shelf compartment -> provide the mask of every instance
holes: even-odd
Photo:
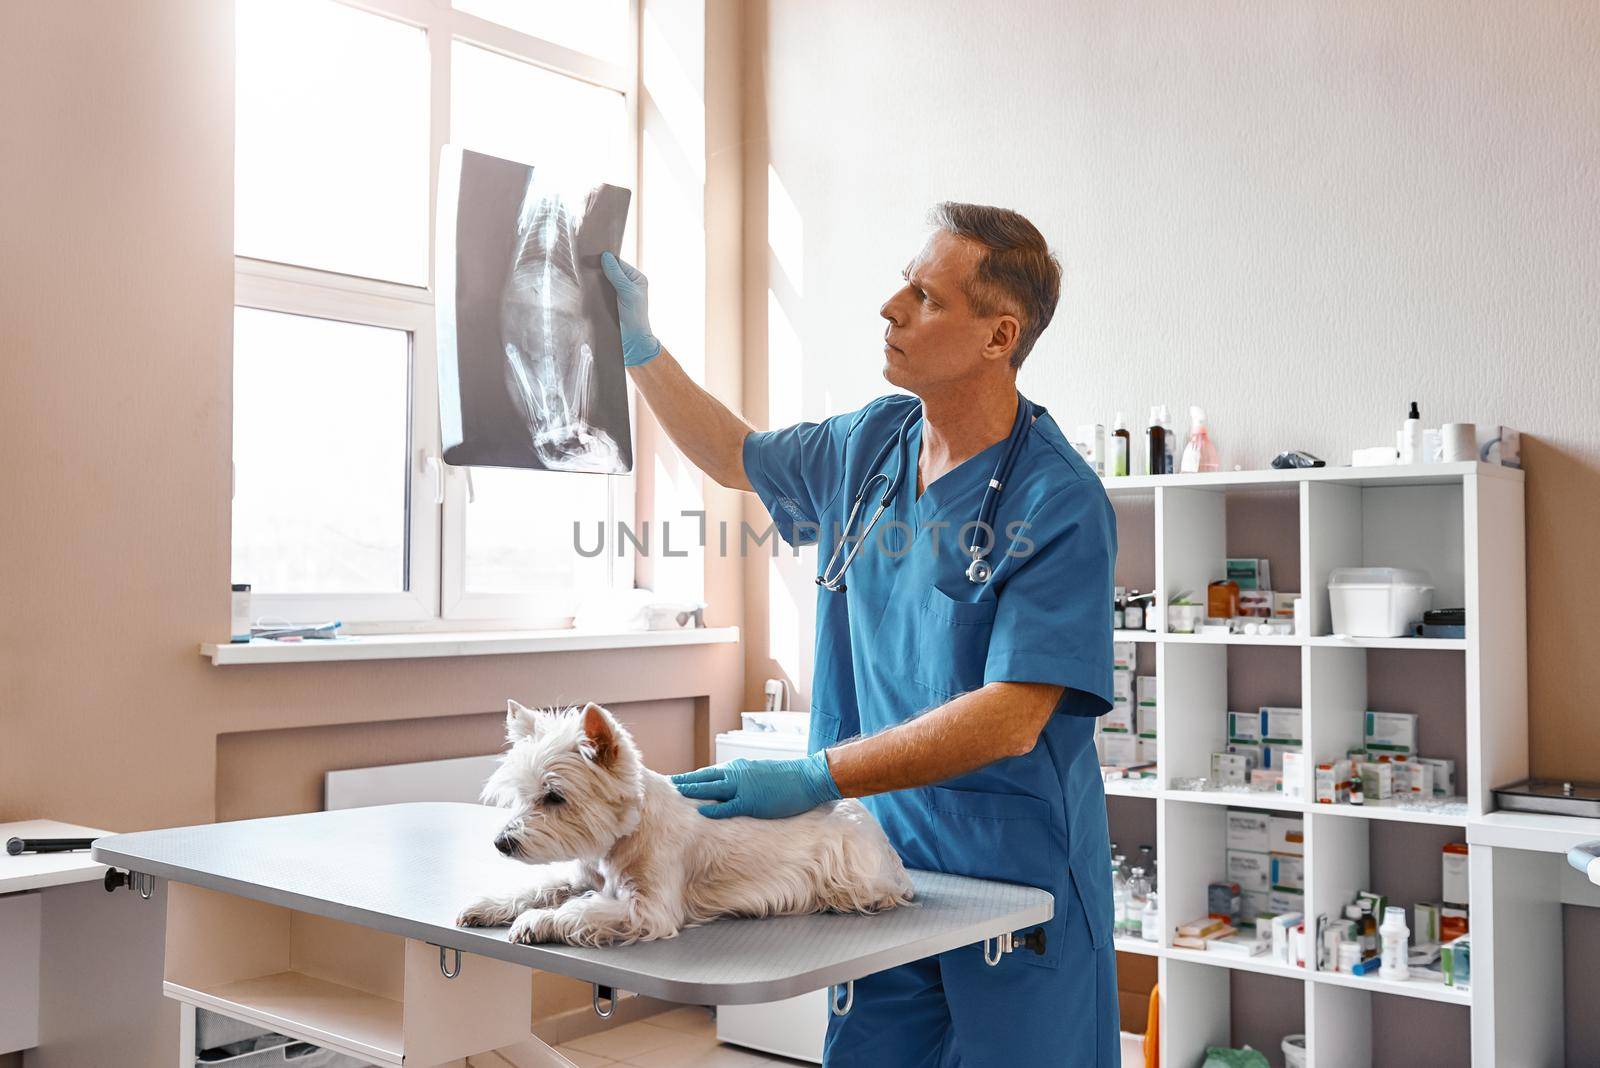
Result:
[[[1288,1034],[1305,1033],[1306,991],[1303,974],[1287,974],[1239,960],[1206,960],[1206,952],[1169,950],[1162,961],[1162,1064],[1198,1065],[1209,1046],[1236,1047],[1247,1044],[1266,1052],[1272,1064],[1281,1064],[1281,1042]]]
[[[438,948],[420,941],[183,884],[170,883],[168,889],[164,990],[173,999],[235,1017],[371,1063],[390,1066],[443,1063],[522,1041],[531,1035],[532,975],[530,968],[463,953],[458,976],[448,980],[441,974]]]
[[[1395,988],[1417,984],[1370,982],[1364,977],[1345,977],[1348,981],[1331,981],[1321,974],[1311,988],[1312,1043],[1314,1047],[1314,1063],[1334,1065],[1382,1065],[1415,1064],[1466,1065],[1471,1063],[1471,1008],[1465,1000],[1436,999],[1416,995],[1404,996]]]

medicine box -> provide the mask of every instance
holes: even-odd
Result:
[[[1270,618],[1272,614],[1274,601],[1272,592],[1268,590],[1242,590],[1239,594],[1239,616],[1263,619]]]
[[[1229,849],[1226,855],[1226,877],[1228,881],[1236,883],[1241,887],[1241,892],[1262,892],[1271,890],[1271,872],[1270,857],[1268,853]]]
[[[1393,765],[1386,762],[1367,762],[1360,765],[1360,773],[1364,800],[1389,800],[1394,796],[1393,777]]]
[[[1136,749],[1137,758],[1139,763],[1154,763],[1157,759],[1157,739],[1153,737],[1147,737],[1143,735],[1137,736]]]
[[[1135,666],[1137,645],[1133,642],[1113,642],[1113,666],[1116,672],[1131,672]]]
[[[1227,580],[1235,582],[1240,590],[1272,590],[1269,560],[1256,558],[1225,558],[1225,576]]]
[[[1348,785],[1352,772],[1350,761],[1340,760],[1318,764],[1315,769],[1314,800],[1318,803],[1342,803],[1348,801]]]
[[[1158,710],[1153,706],[1140,705],[1136,706],[1135,714],[1137,733],[1154,737],[1158,732]]]
[[[1282,769],[1284,759],[1290,752],[1297,753],[1301,751],[1300,746],[1296,744],[1271,743],[1263,742],[1261,746],[1261,766],[1278,770]]]
[[[1432,780],[1433,768],[1427,764],[1397,756],[1390,764],[1394,769],[1394,789],[1396,797],[1431,798],[1434,792]]]
[[[1102,736],[1103,742],[1104,764],[1125,766],[1140,763],[1138,748],[1139,739],[1134,734],[1105,732]]]
[[[1468,912],[1466,908],[1443,904],[1439,911],[1439,932],[1441,942],[1447,942],[1466,935],[1469,931]]]
[[[1101,729],[1107,732],[1134,734],[1135,722],[1132,703],[1119,698],[1114,701],[1110,710],[1101,717]]]
[[[1269,818],[1269,851],[1273,853],[1304,856],[1303,819],[1297,816],[1291,817],[1274,815]]]
[[[1427,765],[1433,769],[1432,782],[1434,797],[1456,797],[1455,764],[1454,759],[1421,757],[1411,758],[1418,763]]]
[[[1298,745],[1302,742],[1302,710],[1298,708],[1284,708],[1264,706],[1260,710],[1261,725],[1259,737],[1263,740]]]
[[[1208,885],[1207,898],[1208,915],[1212,918],[1232,924],[1240,917],[1241,904],[1241,891],[1237,884],[1229,882],[1213,882]]]
[[[1229,711],[1227,715],[1227,736],[1230,741],[1247,742],[1257,742],[1261,740],[1261,718],[1258,712],[1248,712],[1244,713]]]
[[[1157,677],[1153,675],[1142,675],[1136,677],[1136,699],[1139,704],[1154,706],[1157,702]]]
[[[1303,892],[1305,888],[1304,869],[1304,857],[1286,854],[1271,854],[1271,872],[1272,888],[1276,890],[1297,890]]]
[[[1467,843],[1451,842],[1444,845],[1442,853],[1442,872],[1441,897],[1446,904],[1466,907],[1469,903],[1468,849]]]
[[[1282,790],[1282,772],[1278,770],[1257,767],[1250,770],[1249,775],[1249,782],[1251,786],[1278,791]]]
[[[1364,744],[1369,753],[1382,752],[1413,754],[1416,750],[1416,715],[1409,713],[1394,713],[1368,710],[1364,718]]]
[[[1440,905],[1436,903],[1419,903],[1413,907],[1413,925],[1411,936],[1414,943],[1437,943],[1440,939]]]
[[[1119,700],[1126,700],[1129,704],[1133,703],[1135,690],[1134,677],[1129,671],[1113,671],[1113,697]]]
[[[1250,891],[1252,892],[1241,892],[1240,897],[1239,916],[1240,922],[1253,922],[1263,915],[1271,915],[1270,904],[1270,892]]]
[[[1283,754],[1281,773],[1283,778],[1281,786],[1285,800],[1304,800],[1305,790],[1305,755],[1298,751],[1288,751]]]
[[[1305,902],[1305,896],[1303,890],[1281,889],[1274,888],[1268,894],[1268,910],[1272,915],[1291,914],[1303,914]]]
[[[1270,843],[1270,817],[1267,813],[1229,809],[1226,814],[1226,849],[1262,853],[1268,853]]]
[[[1211,780],[1218,785],[1247,785],[1248,775],[1251,765],[1251,759],[1248,755],[1222,752],[1215,752],[1211,758]]]
[[[1253,769],[1262,766],[1263,758],[1263,748],[1260,744],[1252,743],[1230,742],[1225,748],[1226,753],[1246,756],[1250,762],[1249,767]]]

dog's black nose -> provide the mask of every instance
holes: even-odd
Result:
[[[514,846],[512,841],[506,833],[503,832],[494,839],[494,847],[503,855],[510,856],[513,851]]]

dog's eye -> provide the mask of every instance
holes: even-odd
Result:
[[[562,804],[565,799],[561,794],[555,791],[551,790],[544,795],[543,804]]]

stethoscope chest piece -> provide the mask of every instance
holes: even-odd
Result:
[[[969,581],[975,584],[982,584],[988,581],[992,574],[992,567],[983,556],[975,554],[966,571],[966,576]]]

